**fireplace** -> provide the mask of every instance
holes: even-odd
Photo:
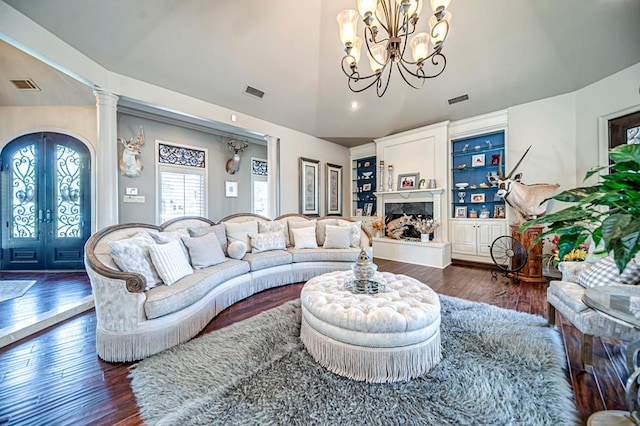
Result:
[[[419,201],[421,202],[393,202],[385,203],[385,235],[392,238],[401,239],[420,239],[427,223],[433,220],[433,202]],[[391,232],[386,227],[393,222],[398,226],[397,231],[393,231],[393,225]]]

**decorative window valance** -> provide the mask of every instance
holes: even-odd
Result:
[[[171,145],[163,143],[158,143],[158,158],[159,163],[194,167],[201,168],[205,168],[206,164],[206,154],[204,150],[200,150]]]

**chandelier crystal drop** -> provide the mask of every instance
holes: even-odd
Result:
[[[449,31],[452,14],[447,10],[450,0],[429,0],[433,13],[427,21],[428,32],[416,32],[418,23],[423,6],[423,0],[357,0],[358,12],[354,10],[343,10],[337,17],[341,41],[344,46],[345,55],[342,59],[342,70],[348,78],[348,86],[352,92],[361,92],[375,85],[377,95],[382,98],[388,87],[394,65],[403,80],[412,87],[417,89],[422,87],[426,79],[437,77],[446,69],[446,57],[441,53]],[[372,74],[361,75],[358,68],[363,43],[365,46]],[[364,22],[363,38],[357,36],[359,16]],[[411,53],[407,52],[407,45]]]

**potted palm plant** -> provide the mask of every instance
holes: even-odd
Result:
[[[559,259],[578,247],[591,236],[597,246],[602,240],[606,251],[613,254],[616,265],[621,272],[640,250],[640,144],[630,144],[617,146],[608,152],[612,164],[593,168],[587,172],[585,180],[602,170],[609,169],[609,174],[602,175],[598,183],[592,186],[580,187],[564,191],[546,200],[552,199],[575,204],[567,208],[524,223],[519,230],[521,232],[534,225],[545,225],[549,228],[537,237],[536,243],[548,235],[554,234],[560,236],[557,242]]]

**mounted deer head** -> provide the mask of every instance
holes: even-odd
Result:
[[[144,132],[142,126],[140,126],[140,132],[135,142],[133,137],[127,140],[118,137],[118,142],[122,144],[124,148],[119,163],[119,167],[122,175],[130,177],[140,177],[144,167],[140,158],[141,151],[140,147],[144,144],[145,140]]]
[[[234,140],[229,140],[227,143],[229,149],[233,154],[232,158],[226,162],[226,169],[227,173],[232,174],[237,173],[239,169],[240,153],[244,151],[249,145],[244,141],[241,146],[237,147],[234,144]]]

